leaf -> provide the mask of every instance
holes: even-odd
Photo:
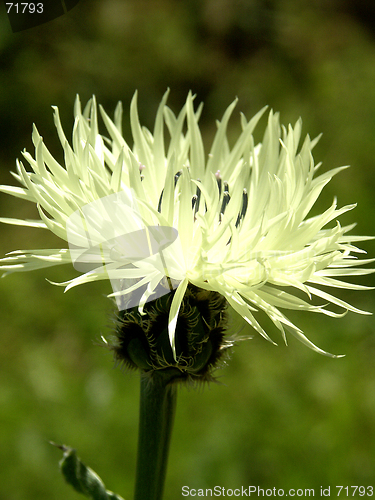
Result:
[[[93,500],[124,500],[122,497],[106,489],[104,484],[100,477],[89,467],[88,467],[77,457],[76,450],[73,449],[64,445],[58,445],[52,442],[50,443],[63,451],[63,457],[59,464],[62,473],[66,481],[78,492]]]

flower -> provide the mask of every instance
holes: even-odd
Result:
[[[241,114],[242,131],[232,148],[226,136],[229,119],[236,105],[237,99],[228,107],[217,127],[217,131],[207,160],[198,123],[202,107],[194,110],[192,93],[188,95],[185,105],[177,116],[166,105],[167,91],[158,109],[153,132],[140,125],[135,94],[130,107],[130,118],[134,147],[130,147],[122,136],[122,104],[117,105],[113,122],[100,106],[100,112],[110,138],[99,134],[96,100],[93,96],[82,113],[79,97],[75,101],[72,146],[68,142],[61,125],[58,109],[54,107],[54,120],[64,152],[65,166],[60,165],[52,156],[35,127],[32,135],[36,158],[24,150],[23,156],[31,168],[31,173],[18,161],[16,178],[23,187],[1,186],[1,191],[37,204],[41,220],[0,219],[8,223],[48,229],[63,240],[69,241],[70,248],[14,251],[0,261],[4,274],[70,263],[84,274],[62,284],[68,289],[83,283],[110,278],[120,310],[135,305],[127,300],[135,296],[141,315],[147,301],[171,292],[168,328],[170,345],[176,357],[175,331],[181,305],[188,286],[218,293],[263,337],[273,342],[254,316],[259,309],[265,312],[286,340],[286,330],[318,353],[328,354],[309,341],[300,328],[293,324],[281,310],[286,309],[316,312],[335,317],[344,315],[348,311],[367,314],[324,290],[325,287],[360,289],[369,288],[339,280],[343,276],[365,275],[375,270],[358,267],[375,259],[358,260],[353,254],[362,252],[352,244],[370,237],[346,235],[355,225],[341,226],[336,218],[355,207],[351,204],[338,209],[336,199],[321,215],[309,216],[310,211],[324,187],[334,175],[347,167],[339,167],[317,176],[312,151],[320,137],[312,140],[307,135],[300,146],[302,121],[298,120],[295,126],[280,127],[278,114],[270,111],[263,141],[256,145],[252,134],[266,107],[249,121]],[[340,314],[329,309],[326,304],[313,305],[313,296],[344,309]],[[165,127],[170,139],[165,140]]]

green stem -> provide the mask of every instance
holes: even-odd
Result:
[[[175,375],[167,370],[163,370],[159,372],[155,371],[151,376],[141,374],[140,409],[137,466],[134,500],[162,500],[163,489],[166,473],[169,448],[176,406],[177,386],[173,381]]]

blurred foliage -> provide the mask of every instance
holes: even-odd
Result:
[[[215,122],[235,96],[239,97],[238,109],[250,117],[265,104],[281,112],[281,122],[288,124],[303,116],[305,132],[315,136],[324,133],[315,153],[316,161],[323,161],[322,170],[349,163],[353,167],[338,175],[327,187],[318,208],[326,208],[336,194],[340,205],[358,201],[358,208],[344,217],[345,224],[358,220],[357,233],[374,235],[375,139],[375,4],[366,0],[186,0],[83,0],[65,16],[32,29],[12,34],[2,3],[0,10],[0,137],[0,183],[13,184],[9,172],[24,146],[31,151],[31,124],[35,121],[55,157],[62,157],[49,105],[58,105],[69,137],[75,93],[85,101],[94,93],[110,114],[120,98],[125,108],[124,134],[129,137],[127,107],[135,89],[139,90],[140,117],[150,127],[164,89],[171,87],[170,106],[178,111],[190,88],[205,105],[201,121],[207,148],[215,130]],[[258,485],[264,488],[317,488],[322,486],[374,484],[375,430],[375,337],[372,317],[349,314],[341,321],[299,313],[291,316],[318,345],[331,352],[348,354],[345,358],[334,360],[317,355],[292,339],[289,346],[274,347],[260,338],[238,344],[230,364],[218,374],[221,383],[199,391],[181,389],[165,496],[166,500],[180,498],[182,485],[204,488]],[[73,276],[70,269],[53,269],[9,277],[1,281],[0,414],[0,498],[6,500],[37,500],[79,498],[63,482],[58,471],[59,452],[47,443],[51,440],[77,447],[79,455],[99,473],[109,488],[131,499],[135,464],[138,393],[138,377],[112,368],[111,354],[97,346],[101,334],[109,334],[112,305],[105,297],[110,285],[92,284],[64,293],[44,280],[63,281]],[[2,225],[1,229],[0,254],[19,248],[60,247],[62,242],[45,232]],[[3,195],[0,199],[1,216],[35,218],[35,207]],[[339,295],[364,309],[375,311],[374,295],[370,292]],[[234,137],[239,128],[239,114],[232,119],[231,131]],[[374,256],[375,245],[370,242],[363,246]],[[370,276],[361,282],[374,284]]]

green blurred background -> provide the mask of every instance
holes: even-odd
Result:
[[[238,107],[248,118],[266,104],[281,112],[281,121],[286,124],[303,117],[305,134],[324,134],[315,151],[315,161],[323,161],[322,170],[348,164],[353,165],[329,183],[315,211],[327,208],[337,194],[339,206],[358,201],[358,208],[342,217],[345,224],[358,221],[357,234],[374,234],[375,140],[375,2],[364,0],[186,0],[82,0],[68,14],[46,24],[18,33],[11,33],[4,6],[0,4],[0,184],[14,184],[9,172],[25,146],[31,153],[31,126],[34,121],[55,157],[63,158],[53,124],[51,105],[59,105],[67,136],[71,136],[73,102],[77,92],[85,102],[93,93],[111,115],[118,100],[123,100],[125,111],[124,135],[129,138],[128,105],[134,90],[138,89],[141,121],[150,127],[163,92],[170,86],[170,106],[178,112],[190,88],[205,105],[201,123],[208,150],[216,123],[235,96],[239,97]],[[220,383],[198,390],[180,389],[165,495],[166,500],[182,499],[181,488],[213,488],[216,484],[228,488],[255,485],[264,488],[315,488],[317,497],[320,486],[375,485],[375,339],[373,317],[349,314],[343,319],[332,319],[306,313],[289,315],[315,343],[327,351],[346,354],[342,359],[323,358],[291,338],[289,346],[275,347],[258,337],[237,346],[227,367],[218,372]],[[44,278],[62,282],[75,274],[69,267],[6,277],[0,284],[0,500],[71,499],[80,497],[64,483],[57,468],[60,452],[48,444],[49,440],[70,445],[101,475],[107,486],[131,500],[135,465],[139,381],[137,375],[114,369],[111,354],[96,344],[101,334],[110,334],[112,305],[105,295],[110,292],[109,284],[89,284],[63,294],[62,288],[51,286]],[[1,225],[0,254],[23,248],[56,248],[66,245],[45,231]],[[1,216],[36,218],[36,207],[2,194],[0,201]],[[375,312],[374,292],[339,292],[340,297],[361,308]],[[237,111],[230,127],[234,138],[239,129],[239,115]],[[266,321],[267,332],[278,342],[278,332]],[[362,244],[370,256],[375,254],[374,242]],[[372,286],[374,277],[364,277],[361,282]],[[257,138],[266,124],[262,119]],[[233,329],[240,323],[233,317]]]

